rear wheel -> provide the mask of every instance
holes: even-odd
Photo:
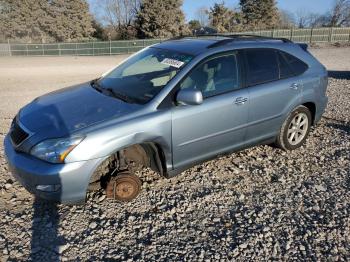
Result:
[[[282,126],[279,134],[277,137],[276,144],[281,148],[285,150],[293,150],[298,148],[302,146],[306,139],[309,133],[311,125],[312,117],[310,112],[308,108],[304,106],[299,106],[291,113],[285,121]]]

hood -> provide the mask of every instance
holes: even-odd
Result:
[[[19,117],[20,122],[36,136],[43,140],[49,138],[66,137],[78,130],[112,118],[116,118],[135,111],[141,107],[140,105],[127,103],[112,97],[104,95],[91,87],[89,82],[84,84],[60,90],[40,97],[21,109]]]

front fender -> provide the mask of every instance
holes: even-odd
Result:
[[[171,147],[171,112],[157,112],[157,114],[152,114],[151,116],[138,118],[115,125],[108,125],[94,132],[87,134],[85,139],[66,157],[66,162],[72,162],[107,157],[120,150],[129,146],[148,142],[152,142],[159,145],[163,149],[167,169],[172,168]]]

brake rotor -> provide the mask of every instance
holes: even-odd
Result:
[[[106,194],[107,198],[110,198],[125,202],[130,201],[137,197],[141,190],[141,180],[135,175],[128,173],[121,173],[114,177],[108,182],[106,189]]]

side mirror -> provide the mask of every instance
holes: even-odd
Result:
[[[178,104],[187,105],[198,105],[202,104],[203,100],[203,96],[201,91],[195,89],[189,88],[187,89],[183,89],[179,91],[177,95],[176,100]]]

